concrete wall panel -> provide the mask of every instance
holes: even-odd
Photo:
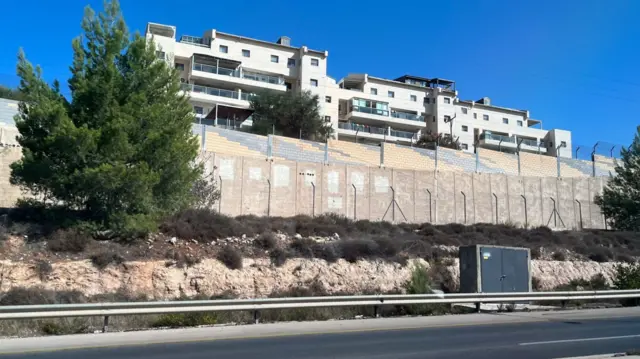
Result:
[[[507,183],[507,176],[500,174],[490,174],[490,180],[491,192],[497,196],[497,215],[499,223],[505,223],[509,218],[508,188]],[[493,202],[494,210],[493,215],[496,216],[495,199],[494,197]]]
[[[558,209],[561,221],[560,220],[559,226],[564,225],[564,229],[572,229],[576,228],[576,222],[575,220],[577,203],[574,201],[573,186],[573,182],[571,178],[557,178],[558,197],[559,199],[558,205],[559,209]]]
[[[297,163],[293,161],[281,160],[276,160],[271,163],[271,216],[276,216],[285,217],[297,215],[297,187]]]
[[[558,213],[554,213],[554,200],[555,202],[555,210],[558,211],[559,207],[557,192],[557,177],[544,177],[541,179],[542,209],[543,225],[549,226],[551,228],[562,228],[560,221],[558,219]]]
[[[296,169],[297,200],[297,214],[312,216],[322,214],[322,195],[323,190],[322,186],[323,170],[323,165],[319,163],[301,162],[297,162]]]
[[[391,186],[393,186],[393,177],[391,169],[379,168],[370,168],[369,172],[370,182],[370,213],[369,218],[373,221],[392,221],[392,215],[390,205],[392,201],[392,195]]]
[[[329,165],[325,165],[323,169],[322,182],[322,212],[339,214],[340,215],[347,215],[346,211],[347,207],[346,192],[346,166],[333,164]]]
[[[236,216],[241,215],[241,206],[243,175],[243,157],[239,157],[217,154],[214,157],[215,168],[214,171],[218,184],[220,195],[219,211],[224,214],[231,216]]]
[[[589,189],[590,203],[589,207],[591,222],[591,228],[600,228],[602,229],[607,228],[607,224],[605,223],[605,219],[599,206],[594,203],[594,200],[597,195],[602,194],[603,189],[606,183],[606,179],[602,178],[595,177],[591,177],[589,180]]]
[[[346,166],[346,190],[347,204],[345,210],[346,211],[345,215],[349,218],[354,218],[358,220],[363,219],[369,219],[370,197],[370,181],[369,168],[362,166]]]
[[[522,197],[524,194],[524,185],[522,177],[514,176],[507,176],[508,197],[509,217],[509,221],[513,224],[520,226],[524,226],[525,222],[524,207],[524,201]]]
[[[475,221],[481,223],[495,223],[495,211],[494,207],[495,200],[491,192],[491,182],[490,175],[482,173],[475,173],[473,176],[473,181]]]
[[[426,223],[424,222],[434,223],[435,219],[436,203],[435,173],[434,171],[433,171],[415,171],[415,202],[414,206],[415,210],[415,222],[420,223]]]
[[[395,218],[396,223],[404,222],[413,223],[415,222],[415,171],[409,170],[392,170],[393,180],[393,188],[395,191],[395,211],[394,213],[392,207],[392,214]]]
[[[524,193],[526,200],[526,222],[529,227],[535,227],[540,226],[544,223],[543,216],[542,186],[540,177],[523,177],[524,187]]]
[[[455,216],[457,223],[467,224],[471,224],[475,222],[474,210],[473,183],[472,173],[457,172],[454,177],[455,185]]]
[[[271,206],[269,202],[271,199],[269,193],[271,174],[271,162],[261,159],[246,157],[245,156],[243,166],[242,199],[242,214],[250,214],[260,216],[266,216],[270,214]]]
[[[438,224],[445,224],[455,222],[455,185],[454,172],[442,171],[436,171],[437,187],[437,208],[436,212]]]
[[[575,219],[576,227],[580,229],[585,228],[591,227],[590,199],[589,196],[589,178],[573,178],[573,186],[574,200],[576,200],[576,204]]]

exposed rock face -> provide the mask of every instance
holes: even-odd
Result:
[[[78,290],[89,296],[98,294],[112,293],[122,288],[133,295],[145,295],[151,299],[171,299],[182,295],[191,296],[198,294],[214,295],[231,291],[242,297],[262,297],[279,290],[284,290],[318,280],[331,293],[340,292],[357,293],[365,291],[376,291],[385,292],[401,288],[410,275],[413,265],[402,266],[398,264],[379,261],[360,261],[352,264],[342,260],[332,264],[316,259],[290,259],[282,267],[274,267],[268,259],[245,259],[243,270],[230,270],[217,260],[208,259],[190,268],[167,267],[165,261],[128,262],[118,266],[111,266],[101,271],[94,267],[89,260],[52,263],[53,271],[42,281],[37,273],[34,265],[21,262],[0,261],[0,291],[5,291],[13,287],[42,287],[53,290]],[[533,275],[539,278],[543,287],[549,289],[579,278],[588,279],[600,272],[610,281],[616,263],[556,261],[532,261]],[[457,261],[449,269],[458,277]]]

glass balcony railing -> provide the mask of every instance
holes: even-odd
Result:
[[[361,132],[381,135],[385,135],[387,132],[386,128],[365,125],[353,123],[348,123],[340,122],[338,126],[342,129]]]
[[[512,137],[501,135],[484,132],[480,135],[480,140],[486,140],[501,141],[504,143],[516,143],[516,141],[514,137]]]
[[[411,139],[415,137],[415,133],[404,131],[395,130],[391,129],[390,134],[391,136],[409,139]]]
[[[521,145],[525,145],[533,147],[538,147],[538,142],[537,140],[529,139],[522,139],[521,141]]]
[[[209,42],[208,40],[201,37],[191,36],[187,35],[183,35],[180,39],[180,42],[203,47],[209,47]]]
[[[400,112],[393,112],[392,111],[391,116],[395,118],[404,119],[413,121],[424,122],[424,118],[423,116],[419,116],[415,114],[412,114]]]
[[[255,96],[255,94],[249,93],[240,93],[235,91],[215,88],[205,86],[190,84],[182,84],[182,90],[187,91],[198,93],[204,93],[210,95],[236,99],[240,99],[248,101],[252,96]]]
[[[387,110],[372,108],[360,106],[352,106],[350,111],[353,111],[377,115],[389,117],[389,111]]]
[[[224,75],[233,77],[242,78],[254,81],[267,83],[279,85],[284,85],[284,78],[276,76],[273,76],[256,73],[248,72],[243,72],[243,73],[239,70],[230,69],[226,68],[196,63],[193,66],[193,70],[207,72],[215,74]]]

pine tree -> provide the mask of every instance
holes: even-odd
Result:
[[[595,203],[600,206],[603,213],[613,228],[620,230],[627,230],[640,231],[640,127],[639,125],[633,141],[629,148],[623,148],[621,152],[621,159],[617,161],[615,167],[616,175],[610,179],[601,196],[596,197]]]
[[[106,2],[104,12],[97,15],[87,6],[82,24],[83,36],[73,40],[74,55],[69,83],[71,93],[69,102],[61,95],[57,82],[51,87],[43,80],[40,68],[34,69],[21,50],[18,59],[18,74],[21,79],[19,90],[25,97],[16,120],[24,157],[12,165],[11,181],[50,203],[60,204],[71,209],[85,211],[91,218],[109,228],[125,231],[144,231],[152,229],[159,218],[186,207],[193,201],[191,187],[201,174],[201,167],[194,165],[199,146],[191,131],[193,117],[188,99],[179,93],[180,85],[178,74],[166,62],[158,59],[155,45],[136,33],[131,40],[117,1]]]

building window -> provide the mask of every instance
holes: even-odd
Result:
[[[503,118],[502,120],[503,124],[509,124],[509,119],[507,118]]]
[[[318,87],[318,80],[316,79],[310,79],[310,85],[313,87]]]
[[[566,141],[561,141],[561,147],[566,147],[567,146]]]
[[[468,150],[468,144],[461,143],[463,144],[461,144],[461,149],[464,150]]]
[[[285,82],[286,89],[287,91],[291,91],[292,89],[292,84],[289,82]]]
[[[464,107],[462,107],[461,110],[463,114],[467,114],[468,113],[468,109]]]
[[[228,53],[228,46],[226,45],[220,45],[219,47],[219,51],[222,53]]]
[[[315,58],[312,58],[311,61],[311,66],[317,66],[315,67],[319,66],[319,60]]]
[[[461,127],[463,132],[468,132],[468,126],[464,125]]]
[[[325,123],[326,122],[331,122],[331,117],[329,116],[324,116]]]
[[[415,95],[410,95],[410,100],[414,102],[417,102],[417,96]]]
[[[325,96],[325,102],[327,103],[331,103],[331,97],[329,96]]]
[[[290,68],[292,68],[296,66],[296,60],[293,58],[289,58],[287,62],[287,66]]]
[[[483,120],[485,121],[489,121],[489,115],[484,114],[483,116]]]
[[[184,64],[176,63],[175,65],[175,69],[179,71],[184,71]]]
[[[272,63],[279,63],[279,57],[276,55],[271,55],[271,57],[270,58]]]
[[[393,98],[395,97],[395,93],[392,91],[388,91],[388,97]]]
[[[436,116],[432,116],[432,122],[436,122]]]
[[[203,107],[198,106],[194,106],[193,108],[195,113],[201,115],[202,115],[204,111],[203,108]]]
[[[477,113],[473,113],[473,118],[476,119],[477,119]]]
[[[450,98],[446,97],[444,97],[444,103],[446,104],[450,104],[451,102]]]
[[[250,57],[250,50],[246,49],[243,49],[242,52],[242,56],[244,57],[248,57],[246,58]]]
[[[165,52],[163,51],[156,51],[156,55],[157,59],[165,60]]]
[[[519,120],[517,122],[517,126],[522,127],[523,127],[523,121]]]
[[[428,104],[430,103],[430,99],[427,97],[425,97],[423,101],[424,104]]]
[[[451,117],[449,115],[445,115],[443,116],[445,123],[447,123],[451,121]]]
[[[372,88],[371,87],[370,92],[372,95],[377,95],[378,93],[377,88]]]

